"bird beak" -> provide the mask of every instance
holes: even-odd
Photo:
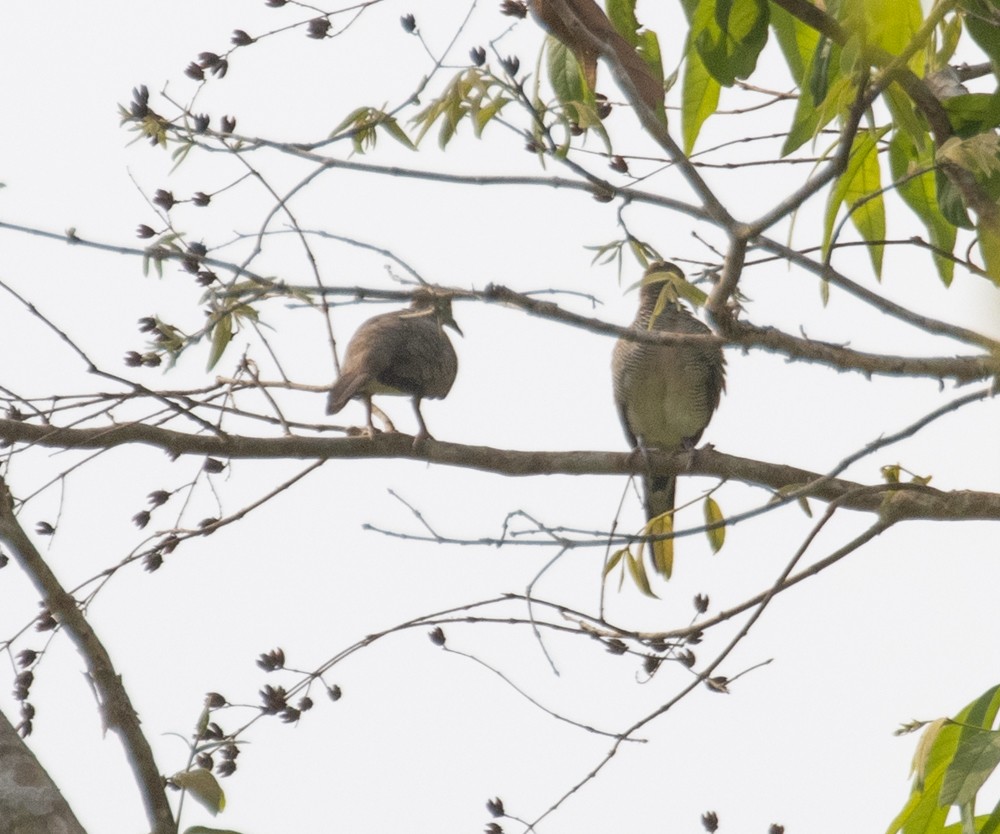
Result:
[[[464,338],[464,334],[458,324],[454,321],[453,317],[449,315],[445,318],[442,318],[442,325],[450,327],[454,330],[461,336]]]

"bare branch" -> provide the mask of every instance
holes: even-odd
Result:
[[[509,476],[527,476],[547,474],[589,475],[617,475],[651,473],[704,475],[764,486],[773,490],[810,485],[801,494],[827,501],[842,499],[844,509],[879,513],[886,510],[881,495],[864,490],[862,485],[788,466],[726,455],[708,447],[692,452],[683,451],[673,454],[650,452],[647,461],[626,453],[593,451],[519,451],[451,443],[430,439],[414,448],[412,436],[397,433],[377,435],[373,438],[279,437],[252,437],[237,435],[195,435],[135,422],[103,428],[64,428],[0,419],[0,437],[10,442],[28,442],[54,448],[106,448],[139,443],[161,448],[173,455],[191,454],[244,459],[352,459],[401,458],[481,470]],[[1000,519],[1000,494],[971,491],[945,492],[922,486],[901,490],[891,501],[894,519]],[[947,412],[990,396],[991,390],[976,391],[942,407],[920,422],[921,426]]]
[[[45,606],[66,632],[85,661],[91,682],[100,701],[100,708],[105,724],[120,736],[141,794],[150,826],[154,834],[176,834],[176,824],[164,791],[163,779],[153,757],[152,751],[141,729],[137,713],[104,646],[79,608],[75,599],[65,591],[17,520],[13,506],[13,499],[5,482],[0,478],[0,537],[10,548],[12,553],[41,596]]]

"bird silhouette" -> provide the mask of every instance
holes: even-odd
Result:
[[[658,345],[620,338],[615,345],[612,362],[614,397],[624,431],[631,447],[643,450],[654,448],[667,452],[693,447],[700,438],[718,405],[725,386],[723,353],[717,344],[698,342]],[[710,334],[711,330],[689,313],[671,290],[670,283],[685,276],[675,264],[658,261],[648,267],[642,280],[638,309],[632,328],[641,331],[664,331],[691,334]],[[648,475],[643,478],[645,510],[648,522],[674,509],[675,500],[675,476]]]
[[[372,421],[372,395],[383,394],[411,397],[419,426],[415,441],[430,437],[420,409],[421,400],[444,398],[451,389],[457,373],[457,355],[443,328],[448,326],[463,335],[452,314],[450,297],[422,289],[415,293],[409,308],[381,314],[365,321],[354,334],[345,353],[340,375],[329,392],[326,412],[335,415],[353,398],[361,399],[366,405],[366,432],[370,437],[377,433]]]

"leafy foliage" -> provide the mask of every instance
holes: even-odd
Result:
[[[914,758],[914,783],[909,800],[888,828],[887,834],[936,834],[957,828],[945,824],[951,805],[958,806],[962,817],[961,831],[992,832],[1000,829],[1000,806],[987,815],[975,816],[975,802],[978,792],[1000,763],[1000,732],[993,729],[1000,703],[1000,684],[989,689],[968,705],[953,719],[941,719],[927,724]]]

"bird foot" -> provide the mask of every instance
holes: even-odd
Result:
[[[346,433],[348,437],[363,437],[368,439],[372,439],[378,434],[382,433],[381,431],[373,426],[355,426],[346,428]]]
[[[643,469],[649,470],[651,464],[649,454],[649,448],[641,444],[632,449],[629,454],[627,460],[630,468],[641,462]]]
[[[684,452],[683,465],[682,467],[684,471],[689,471],[693,468],[698,449],[696,442],[686,437],[682,442],[681,447],[679,451]],[[711,449],[715,448],[710,444],[705,444],[704,449]]]
[[[415,434],[413,438],[412,447],[413,451],[418,452],[427,440],[432,440],[434,439],[432,435],[424,429],[422,429]]]

